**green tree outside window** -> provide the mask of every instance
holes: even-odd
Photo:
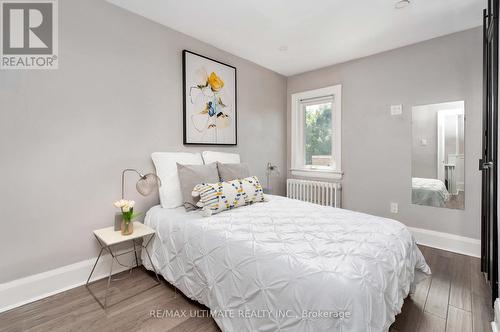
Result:
[[[332,102],[322,104],[310,105],[305,107],[305,159],[305,165],[315,165],[332,166],[332,160],[331,156],[332,152]],[[323,162],[320,160],[322,155]],[[317,158],[313,158],[314,155]]]

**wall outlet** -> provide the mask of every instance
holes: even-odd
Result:
[[[391,105],[390,110],[391,115],[401,115],[403,110],[403,105],[401,104],[397,105]]]
[[[398,213],[398,203],[392,202],[390,204],[390,212],[393,213]]]

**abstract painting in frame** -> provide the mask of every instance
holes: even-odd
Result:
[[[226,64],[192,52],[183,50],[183,95],[184,123],[183,142],[187,145],[237,145],[237,119],[236,78],[236,68]]]

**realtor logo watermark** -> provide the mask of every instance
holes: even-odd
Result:
[[[0,0],[1,35],[0,46],[0,69],[58,69],[58,43],[57,4],[56,0],[25,1],[17,0]]]

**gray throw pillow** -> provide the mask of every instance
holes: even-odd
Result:
[[[198,208],[196,205],[200,197],[193,197],[192,193],[195,186],[202,183],[213,183],[219,181],[219,175],[217,169],[217,164],[213,163],[205,165],[184,165],[177,163],[177,168],[183,200],[183,204],[187,212]]]
[[[250,172],[247,164],[241,163],[234,164],[230,163],[223,163],[217,162],[217,166],[219,173],[221,181],[231,181],[237,179],[242,179],[246,178],[250,176]]]

